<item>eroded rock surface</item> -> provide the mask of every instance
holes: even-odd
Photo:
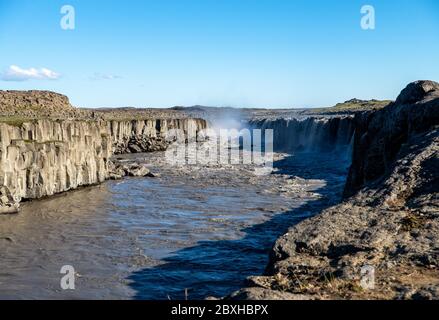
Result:
[[[355,124],[355,147],[353,155],[353,163],[347,181],[345,191],[346,196],[353,195],[367,184],[376,180],[393,170],[394,162],[402,146],[418,133],[427,132],[439,124],[439,112],[438,108],[439,90],[439,84],[431,81],[419,81],[410,84],[403,90],[395,102],[383,109],[376,112],[368,112],[357,114],[354,120]]]
[[[23,199],[30,199],[39,198],[74,189],[80,186],[94,184],[104,181],[108,175],[108,160],[112,153],[112,145],[106,130],[106,124],[97,122],[89,122],[40,120],[33,122],[28,122],[18,126],[12,126],[4,123],[0,124],[0,185],[9,191],[16,205]]]
[[[291,294],[320,299],[356,298],[389,299],[439,299],[439,107],[439,84],[429,81],[411,83],[401,94],[396,102],[381,110],[356,116],[357,128],[354,146],[354,158],[344,194],[353,195],[340,204],[325,210],[320,214],[293,227],[275,243],[265,275],[248,278],[249,287],[234,294],[230,298],[250,299],[287,297]],[[365,270],[373,270],[374,274],[371,278],[365,274]]]

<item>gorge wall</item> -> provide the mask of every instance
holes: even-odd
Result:
[[[375,112],[365,112],[357,114],[354,119],[355,131],[353,157],[352,165],[348,177],[344,193],[346,197],[353,195],[368,184],[378,180],[390,171],[394,165],[395,160],[403,145],[408,143],[410,138],[429,131],[439,124],[438,100],[439,96],[439,84],[432,81],[419,81],[410,84],[403,90],[395,102],[383,109]]]
[[[102,182],[109,177],[110,157],[115,153],[152,151],[166,149],[165,133],[171,129],[183,129],[185,134],[195,136],[201,130],[206,128],[207,124],[204,120],[184,118],[186,119],[158,119],[123,121],[97,121],[85,120],[81,121],[59,120],[37,120],[16,124],[0,123],[0,213],[9,213],[17,211],[19,202],[25,199],[35,199],[74,189],[83,186],[95,184]]]
[[[234,293],[228,298],[239,299],[439,299],[439,84],[431,81],[420,81],[409,84],[394,102],[379,111],[358,113],[354,119],[355,131],[352,163],[346,185],[344,202],[319,212],[313,217],[291,227],[288,232],[277,240],[273,247],[265,275],[250,277],[247,282],[248,287]],[[369,279],[373,279],[373,287],[369,286]]]
[[[207,122],[202,119],[196,119],[186,118],[184,119],[155,119],[131,121],[109,121],[109,130],[112,138],[112,142],[115,148],[114,153],[118,154],[127,153],[158,151],[164,151],[167,147],[166,134],[172,130],[178,130],[186,136],[196,138],[199,131],[203,129],[207,128]]]

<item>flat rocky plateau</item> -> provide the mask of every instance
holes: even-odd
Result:
[[[7,91],[0,90],[0,122],[18,123],[36,119],[59,119],[82,120],[120,120],[156,119],[195,118],[202,118],[206,120],[215,120],[242,119],[246,120],[317,116],[338,115],[351,115],[363,111],[381,109],[392,101],[366,100],[352,99],[331,107],[310,109],[278,109],[218,107],[195,106],[187,107],[176,106],[171,108],[147,108],[131,107],[109,108],[104,107],[98,108],[89,108],[75,107],[71,105],[67,96],[55,92],[34,90],[26,91],[7,90]]]

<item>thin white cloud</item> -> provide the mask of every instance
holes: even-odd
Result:
[[[18,67],[20,66],[12,65],[1,74],[1,79],[5,81],[16,81],[39,80],[55,80],[60,78],[60,74],[57,73],[49,69],[45,68],[38,68],[40,69],[34,68],[25,69]]]
[[[122,79],[122,76],[110,74],[94,73],[94,75],[89,78],[92,80],[111,80]]]

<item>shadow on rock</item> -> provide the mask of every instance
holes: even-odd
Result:
[[[185,289],[188,289],[188,299],[203,299],[209,296],[222,297],[243,286],[246,277],[263,273],[269,259],[269,254],[273,244],[277,238],[287,232],[288,228],[332,205],[340,199],[344,178],[347,172],[346,166],[335,166],[329,163],[320,164],[321,170],[309,169],[310,163],[306,161],[297,161],[295,157],[290,157],[274,164],[275,168],[279,169],[276,174],[287,174],[308,179],[322,179],[328,181],[335,181],[315,191],[322,195],[319,199],[308,202],[297,208],[274,215],[269,221],[240,230],[245,234],[242,238],[234,240],[206,241],[199,241],[197,245],[176,251],[172,256],[163,259],[164,263],[157,266],[140,270],[133,273],[128,277],[130,287],[136,291],[134,299],[144,299],[171,300],[185,299]],[[328,175],[333,175],[335,179],[328,179]]]

